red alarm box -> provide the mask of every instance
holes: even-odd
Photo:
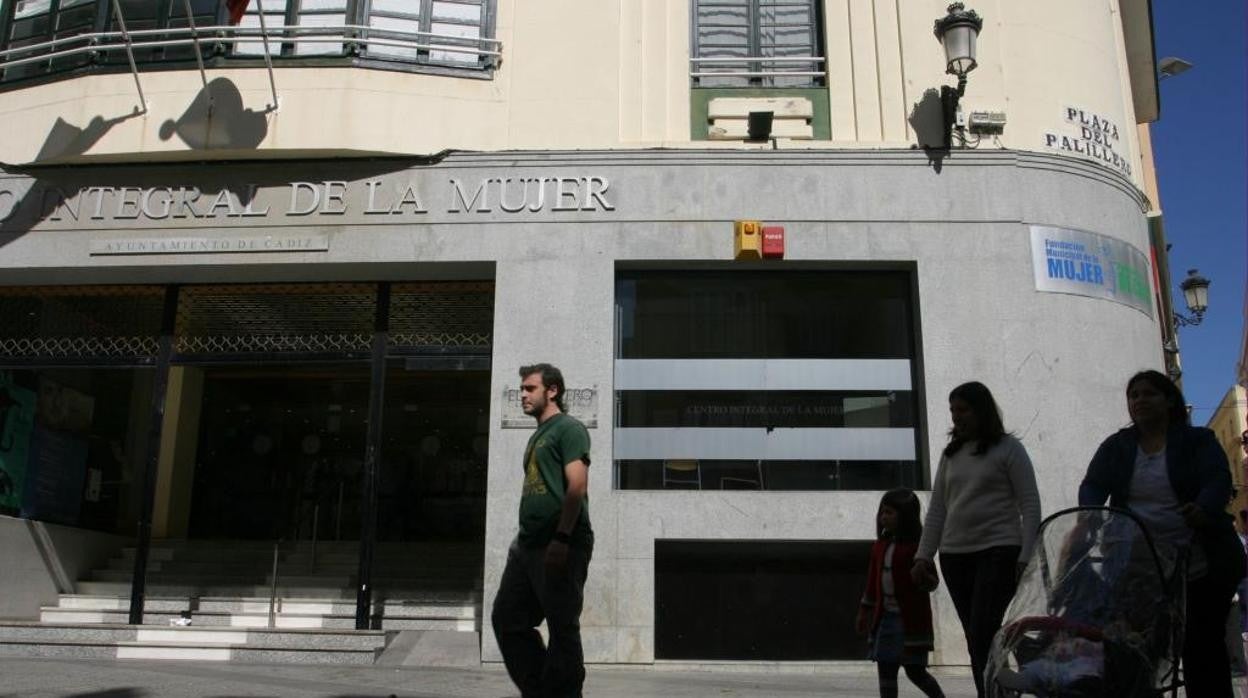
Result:
[[[785,252],[785,229],[781,226],[764,226],[762,229],[762,257],[766,259],[783,259]]]

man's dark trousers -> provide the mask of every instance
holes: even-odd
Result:
[[[583,591],[592,550],[569,548],[565,574],[557,578],[548,577],[545,566],[545,547],[524,547],[516,540],[511,546],[492,612],[492,622],[496,639],[511,679],[520,688],[523,698],[560,698],[580,696],[585,676],[579,619],[583,603]],[[549,646],[544,646],[537,627],[544,619],[547,623]]]

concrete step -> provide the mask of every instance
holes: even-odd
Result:
[[[386,631],[405,630],[422,630],[458,632],[479,632],[479,623],[475,618],[461,619],[408,617],[379,617],[371,620],[372,625]],[[300,615],[282,613],[275,617],[275,627],[279,629],[355,629],[355,615]],[[193,627],[268,628],[268,614],[193,613]]]
[[[174,559],[163,561],[149,561],[147,569],[149,573],[191,574],[198,573],[256,573],[267,574],[272,568],[271,560],[249,561],[230,560],[224,561]],[[428,560],[376,561],[374,569],[395,576],[467,576],[480,574],[483,566],[480,559],[461,561]],[[318,556],[316,564],[308,557],[279,560],[279,572],[289,570],[305,573],[309,572],[354,575],[359,567],[356,559],[338,560],[327,560]],[[133,561],[114,557],[101,569],[129,573],[133,571]]]
[[[63,624],[127,624],[129,619],[129,609],[100,609],[96,610],[53,607],[46,606],[41,608],[40,623]],[[166,626],[172,621],[182,617],[182,611],[172,611],[156,612],[145,609],[142,621],[143,625]]]
[[[269,618],[267,613],[208,612],[196,611],[183,613],[144,613],[143,626],[158,627],[173,627],[172,622],[189,616],[192,628],[268,628]],[[372,623],[384,630],[402,630],[477,631],[479,623],[475,615],[466,617],[410,616],[377,616]],[[46,606],[41,611],[40,622],[46,624],[96,624],[117,625],[128,623],[128,610],[69,610]],[[315,629],[319,628],[352,630],[356,627],[354,614],[296,614],[284,612],[276,615],[274,621],[276,629]]]
[[[330,649],[262,648],[226,645],[201,645],[193,643],[153,643],[126,641],[95,643],[87,643],[69,640],[43,641],[0,640],[0,656],[78,659],[119,659],[203,661],[223,661],[264,664],[334,664],[373,665],[381,651],[377,649]]]
[[[269,585],[196,585],[149,582],[146,588],[147,593],[162,597],[262,597],[267,599],[271,590]],[[423,585],[397,585],[379,584],[378,593],[390,598],[438,601],[463,599],[474,593],[480,595],[481,585],[477,584],[471,589],[455,584],[435,587]],[[350,586],[292,585],[286,580],[281,580],[277,587],[277,596],[295,598],[324,598],[355,599],[355,590]],[[76,595],[107,596],[130,596],[130,584],[126,582],[79,581],[76,585]]]
[[[142,660],[163,659],[174,660],[227,661],[239,663],[272,664],[325,664],[348,665],[372,665],[381,653],[381,649],[314,649],[238,646],[199,646],[192,644],[166,644],[126,643],[117,644],[116,659],[135,659]]]
[[[129,610],[129,595],[121,596],[106,596],[71,594],[59,594],[56,608],[67,610]],[[192,602],[190,597],[181,597],[165,598],[148,596],[145,600],[145,612],[179,612],[190,608]]]
[[[273,541],[154,541],[149,548],[149,559],[167,559],[179,554],[188,555],[267,556],[271,558],[274,545]],[[378,558],[399,557],[414,555],[470,555],[482,556],[481,543],[415,542],[380,542],[375,545],[374,556]],[[358,556],[359,546],[356,542],[322,540],[317,542],[315,547],[319,554],[348,554]],[[279,549],[282,555],[295,554],[310,554],[314,546],[310,541],[282,542]],[[121,548],[122,556],[133,559],[137,549],[134,545]]]
[[[440,601],[436,600],[398,599],[375,601],[372,608],[373,615],[400,618],[433,618],[468,619],[478,617],[479,596],[466,595],[464,598]],[[339,599],[313,599],[279,598],[276,605],[281,613],[305,615],[345,615],[354,616],[355,605],[353,600]],[[197,611],[208,612],[255,614],[267,614],[269,605],[268,598],[205,598],[199,599]]]
[[[232,599],[170,600],[149,599],[143,620],[143,625],[168,626],[175,620],[191,618],[194,626],[268,627],[268,599]],[[478,607],[476,603],[452,603],[397,601],[374,603],[373,614],[374,622],[383,629],[449,630],[455,631],[475,630],[478,624]],[[351,601],[280,599],[275,603],[276,628],[355,628],[355,606]],[[68,596],[61,600],[66,606],[42,606],[40,619],[41,623],[78,624],[127,624],[129,619],[129,599]]]
[[[229,626],[169,627],[87,623],[47,623],[0,621],[0,642],[74,642],[85,644],[132,642],[152,645],[186,643],[199,645],[240,646],[256,649],[354,650],[378,650],[384,648],[387,641],[386,631],[376,630],[233,627]]]
[[[465,591],[457,593],[436,594],[437,598],[377,598],[373,603],[374,614],[399,616],[474,617],[482,599],[479,593]],[[145,611],[176,613],[194,608],[201,611],[267,613],[269,601],[267,597],[147,597],[145,601]],[[306,614],[354,614],[355,601],[337,597],[327,598],[279,597],[276,601],[279,608],[286,612]],[[129,610],[129,596],[97,596],[70,594],[61,594],[55,607],[62,610]]]
[[[271,584],[272,577],[266,571],[247,574],[178,573],[162,571],[147,574],[148,586],[155,584],[178,586],[183,585],[209,584],[219,586],[242,586]],[[376,572],[371,579],[374,587],[401,586],[427,586],[432,588],[473,587],[481,583],[477,576],[437,575],[402,576]],[[279,570],[278,579],[281,585],[303,586],[355,587],[355,575],[337,575],[326,573],[283,572]],[[95,582],[121,582],[129,584],[133,575],[127,570],[94,570],[86,581]]]

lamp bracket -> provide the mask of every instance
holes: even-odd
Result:
[[[1173,314],[1175,328],[1187,326],[1195,326],[1200,324],[1203,320],[1203,312],[1193,312],[1191,316],[1174,311]]]

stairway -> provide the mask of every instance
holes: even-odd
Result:
[[[135,549],[129,548],[76,584],[76,593],[60,595],[55,606],[43,606],[40,621],[0,621],[0,656],[16,656],[207,660],[273,663],[373,664],[399,632],[421,632],[420,647],[433,648],[435,657],[440,643],[462,656],[465,647],[479,647],[482,565],[481,544],[435,543],[378,543],[374,555],[373,580],[374,591],[369,630],[355,630],[355,580],[358,562],[358,542],[289,543],[280,548],[276,586],[273,582],[273,544],[244,541],[154,541],[149,557],[143,626],[126,626]]]

